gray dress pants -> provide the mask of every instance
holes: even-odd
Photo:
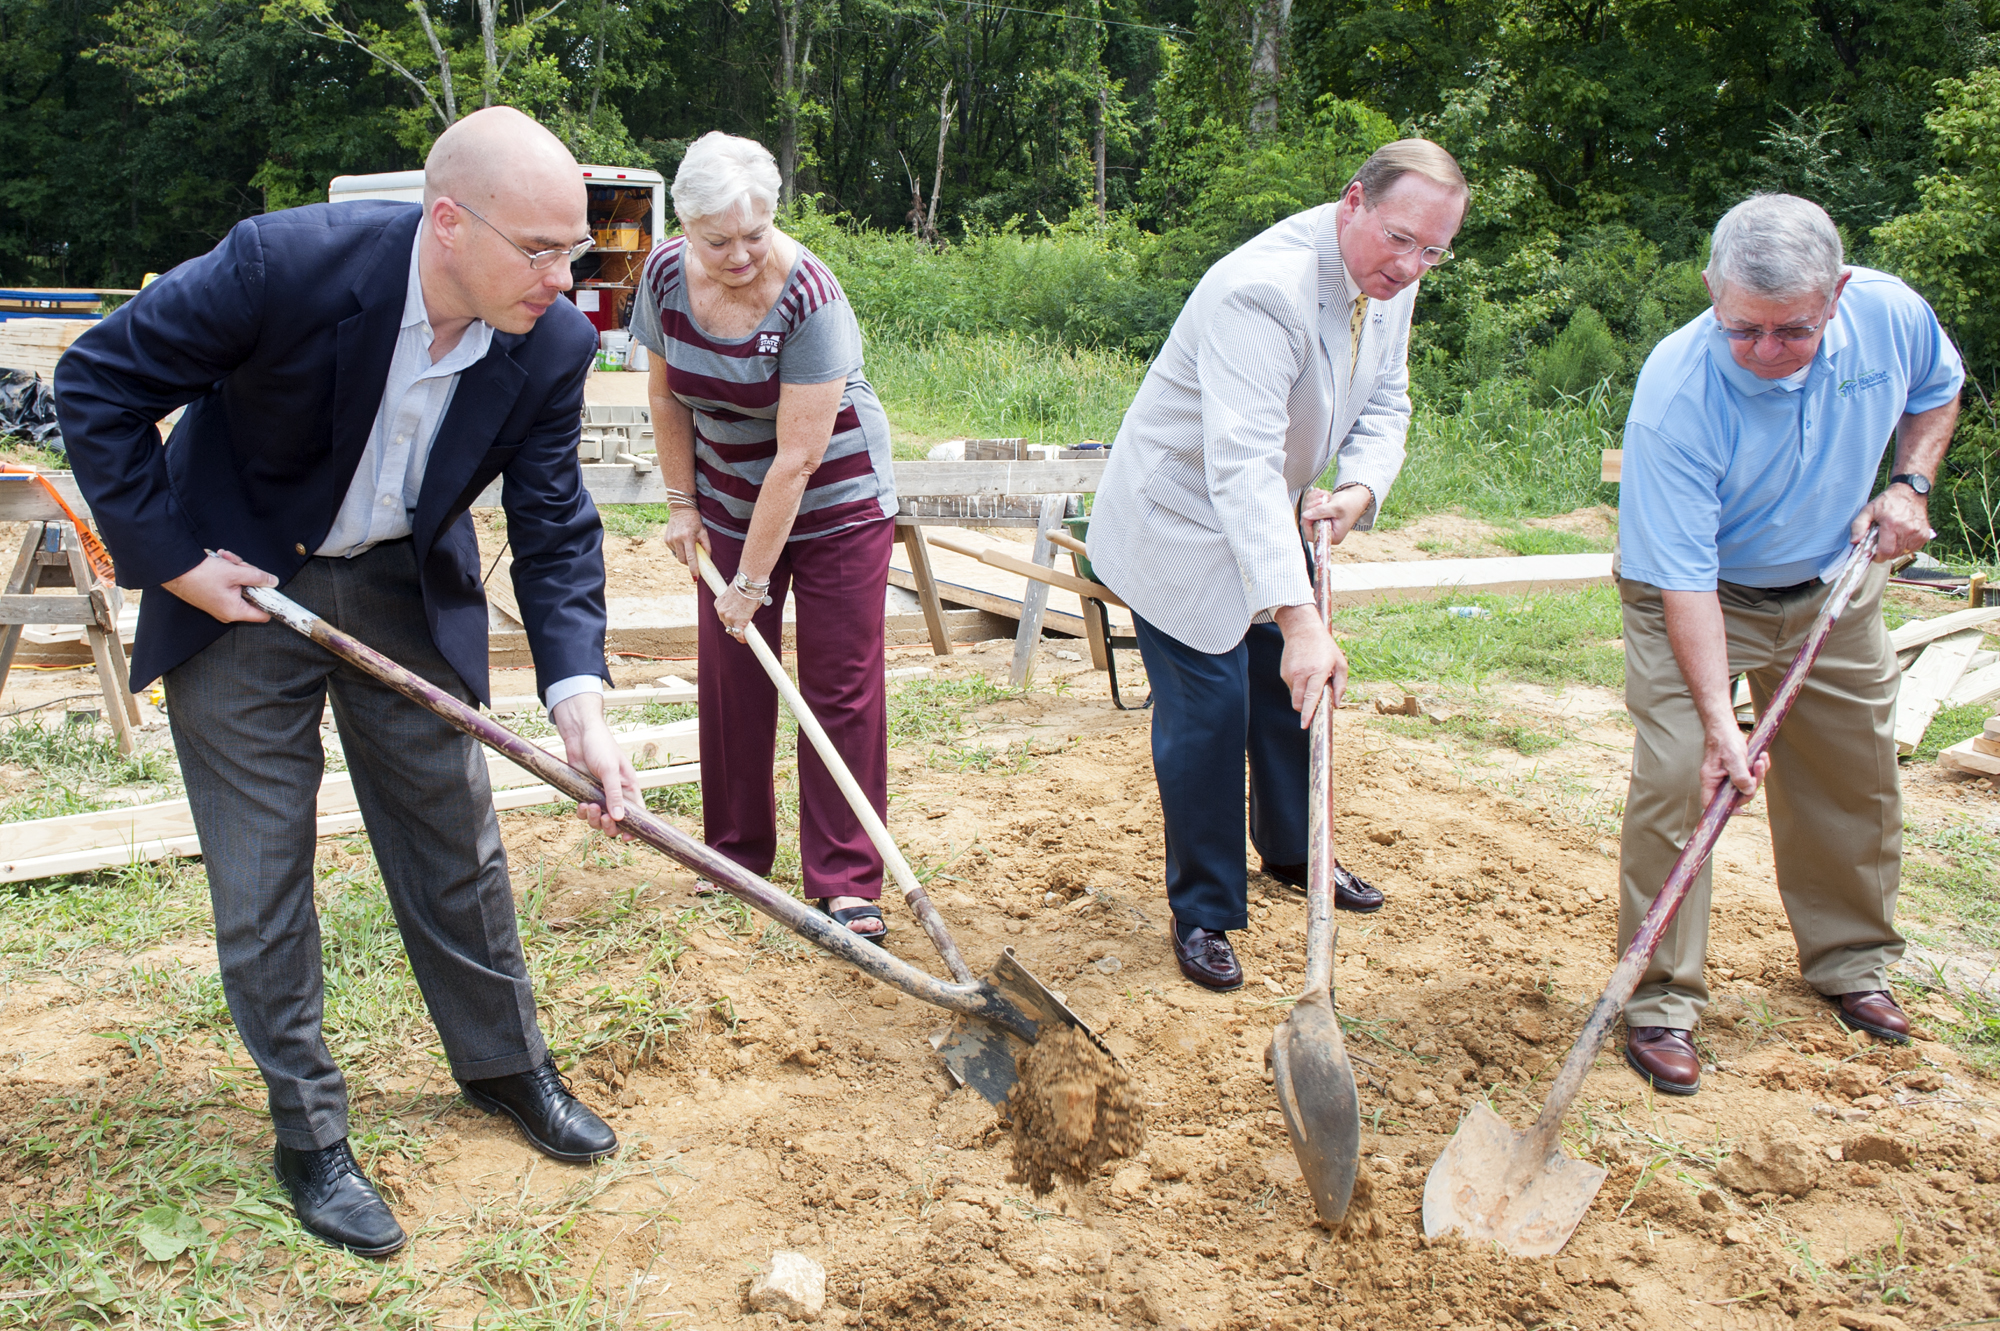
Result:
[[[348,1135],[345,1082],[322,1037],[323,989],[319,924],[314,902],[315,802],[324,764],[319,721],[328,694],[363,818],[409,960],[456,1077],[462,1081],[526,1072],[547,1058],[518,934],[506,862],[480,747],[450,725],[286,627],[243,623],[164,677],[170,722],[203,854],[212,899],[222,982],[238,1035],[265,1077],[276,1136],[288,1148],[316,1150]],[[472,696],[429,637],[412,543],[402,539],[353,558],[313,558],[283,589],[287,595],[440,687],[469,702]]]

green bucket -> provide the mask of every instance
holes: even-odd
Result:
[[[1063,518],[1063,524],[1071,537],[1080,542],[1086,542],[1090,518],[1085,516]],[[1084,578],[1093,581],[1097,581],[1088,558],[1077,554],[1075,558],[1080,575]]]

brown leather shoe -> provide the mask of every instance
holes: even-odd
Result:
[[[1225,933],[1183,924],[1176,919],[1173,923],[1175,950],[1180,969],[1187,978],[1199,985],[1216,991],[1228,991],[1241,987],[1244,979],[1242,969]]]
[[[1334,904],[1336,909],[1360,913],[1372,913],[1385,905],[1385,896],[1380,890],[1346,869],[1336,859],[1333,871]],[[1277,865],[1266,860],[1260,862],[1260,871],[1287,886],[1302,892],[1306,890],[1308,865]]]
[[[1908,1043],[1911,1022],[1888,991],[1860,991],[1827,997],[1835,1003],[1839,1020],[1850,1028],[1863,1031],[1894,1043]]]
[[[1692,1042],[1690,1032],[1662,1027],[1635,1027],[1628,1030],[1625,1058],[1629,1066],[1656,1089],[1668,1094],[1685,1096],[1695,1094],[1700,1086],[1701,1059]]]

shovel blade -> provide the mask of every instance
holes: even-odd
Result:
[[[991,1021],[961,1014],[939,1046],[949,1072],[959,1084],[972,1086],[988,1103],[1001,1107],[1018,1078],[1016,1059],[1031,1046],[1029,1041]],[[1107,1056],[1117,1060],[1101,1038],[1019,962],[1012,948],[1007,948],[985,982],[1035,1027],[1053,1029],[1048,1023],[1073,1026],[1084,1033]]]
[[[1555,1153],[1543,1159],[1526,1132],[1517,1132],[1484,1104],[1476,1104],[1467,1115],[1428,1175],[1422,1205],[1423,1230],[1430,1239],[1456,1229],[1469,1240],[1494,1242],[1516,1257],[1551,1257],[1567,1244],[1607,1176],[1604,1168]]]
[[[1359,1149],[1360,1115],[1356,1083],[1330,996],[1323,991],[1304,996],[1274,1033],[1271,1060],[1275,1088],[1302,1176],[1323,1222],[1332,1227],[1345,1218],[1355,1183]]]

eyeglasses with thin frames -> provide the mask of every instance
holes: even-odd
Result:
[[[1740,343],[1757,343],[1767,336],[1788,344],[1796,344],[1808,341],[1821,331],[1827,320],[1825,313],[1819,321],[1810,325],[1794,325],[1771,329],[1736,329],[1725,326],[1718,317],[1716,321],[1716,330],[1729,341]],[[1830,300],[1826,309],[1830,312],[1832,305]]]
[[[1421,249],[1420,262],[1427,268],[1433,268],[1453,258],[1453,252],[1449,247],[1421,246],[1416,238],[1397,233],[1382,224],[1383,233],[1393,253],[1400,255],[1407,255]]]
[[[466,204],[454,201],[455,206],[479,220],[524,256],[533,270],[545,271],[561,258],[573,263],[593,247],[594,240],[586,239],[567,249],[558,248],[532,252],[519,245],[492,223]]]

